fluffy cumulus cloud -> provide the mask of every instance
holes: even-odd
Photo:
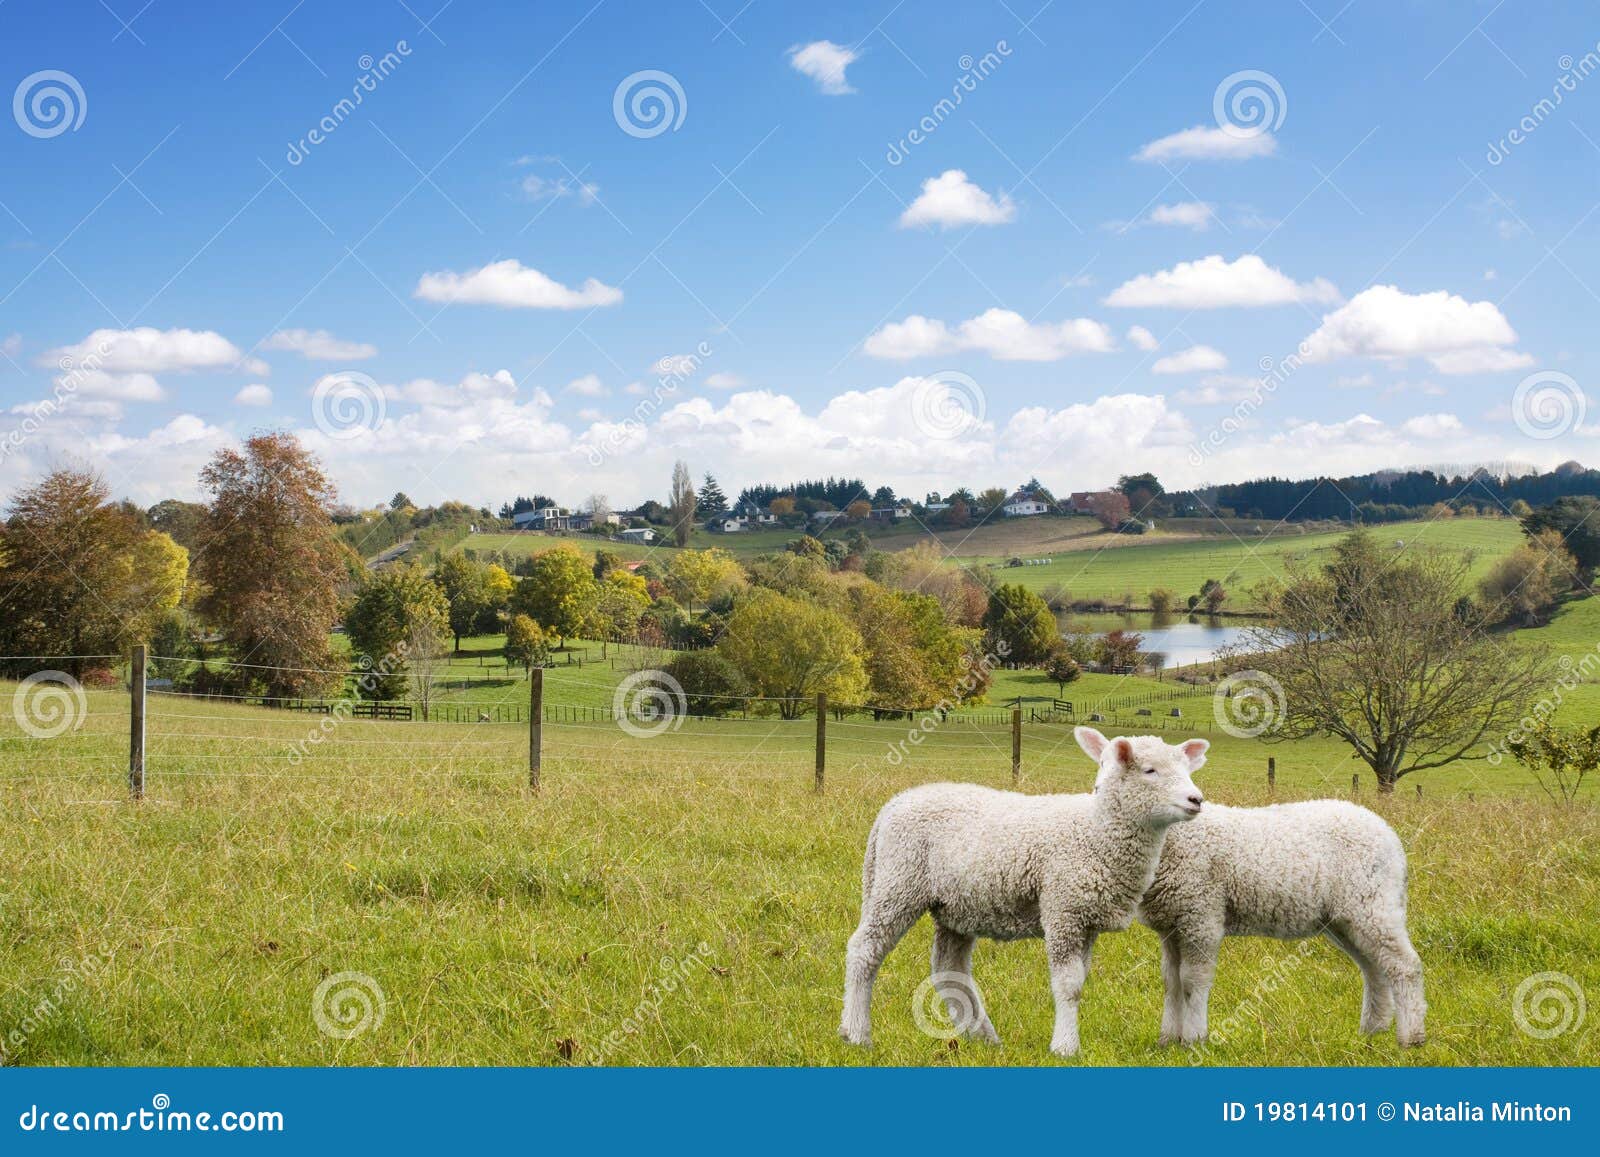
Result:
[[[273,393],[269,386],[262,384],[252,384],[244,387],[235,394],[234,401],[237,405],[252,407],[262,407],[270,405],[273,400]]]
[[[1164,162],[1178,160],[1240,160],[1272,155],[1277,147],[1276,139],[1269,130],[1250,135],[1228,131],[1220,127],[1197,126],[1148,142],[1135,155],[1135,159],[1150,162]]]
[[[828,40],[821,40],[791,47],[786,54],[792,68],[815,81],[821,92],[830,95],[841,95],[854,92],[846,77],[846,68],[860,58],[857,52]]]
[[[347,361],[370,359],[379,352],[372,344],[339,339],[326,330],[289,329],[276,332],[261,344],[264,349],[294,351],[309,360]]]
[[[1454,414],[1446,413],[1434,413],[1415,416],[1403,422],[1401,428],[1404,433],[1421,439],[1432,440],[1451,438],[1464,433],[1464,426]]]
[[[1426,358],[1439,373],[1458,374],[1511,370],[1532,364],[1533,358],[1512,348],[1518,340],[1514,330],[1494,302],[1472,302],[1443,290],[1411,295],[1390,284],[1365,289],[1339,308],[1324,316],[1320,325],[1303,343],[1306,360],[1316,362],[1353,357],[1389,359]]]
[[[909,228],[935,226],[945,229],[966,225],[996,225],[1012,222],[1016,216],[1015,204],[1006,193],[990,194],[971,181],[963,170],[951,169],[923,182],[920,195],[906,208],[899,219],[900,226]]]
[[[1184,227],[1197,231],[1206,231],[1215,219],[1214,209],[1210,204],[1198,201],[1189,201],[1170,204],[1157,205],[1149,214],[1148,220],[1151,224]]]
[[[1055,323],[1032,323],[1013,311],[994,308],[952,327],[942,321],[917,315],[884,326],[867,338],[863,348],[870,357],[899,360],[969,351],[983,352],[999,360],[1047,362],[1080,353],[1114,351],[1116,342],[1107,325],[1087,318],[1070,319]]]
[[[414,403],[426,407],[445,409],[468,407],[495,400],[508,400],[517,396],[518,388],[514,377],[508,370],[502,369],[489,374],[474,371],[467,374],[453,385],[426,378],[413,379],[401,385],[382,387],[386,396],[392,400]],[[548,396],[544,395],[544,404],[548,406]]]
[[[1212,255],[1150,274],[1140,275],[1122,284],[1105,299],[1108,305],[1126,307],[1154,307],[1196,309],[1232,307],[1260,307],[1296,303],[1332,303],[1340,299],[1336,287],[1321,277],[1299,284],[1255,254],[1247,254],[1230,262],[1220,255]]]
[[[599,398],[607,396],[609,392],[597,374],[589,373],[573,380],[564,387],[565,392],[588,398]]]
[[[1134,325],[1129,328],[1126,334],[1128,341],[1138,349],[1146,352],[1155,350],[1159,346],[1159,342],[1150,330],[1142,326]]]
[[[39,364],[85,367],[111,374],[182,372],[241,369],[260,375],[269,371],[264,363],[246,357],[238,347],[216,332],[176,328],[162,331],[150,326],[124,330],[102,329],[94,331],[78,343],[49,350],[39,358]]]
[[[507,308],[566,310],[616,305],[624,298],[621,290],[590,277],[577,289],[559,283],[538,270],[524,266],[517,259],[507,259],[464,272],[428,272],[420,278],[414,293],[417,298],[445,304],[479,304]]]
[[[730,390],[742,388],[746,385],[745,380],[737,374],[726,372],[716,372],[706,377],[704,384],[707,388],[722,390]]]
[[[1152,372],[1158,374],[1181,374],[1223,370],[1228,364],[1226,356],[1214,348],[1206,345],[1195,345],[1186,349],[1159,359],[1152,365]]]

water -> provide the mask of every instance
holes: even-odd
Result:
[[[1144,639],[1142,651],[1165,656],[1164,666],[1169,668],[1214,660],[1223,648],[1241,643],[1250,625],[1261,625],[1259,620],[1222,619],[1185,615],[1158,616],[1150,614],[1064,614],[1057,617],[1063,629],[1086,628],[1100,635],[1116,629],[1139,633]]]

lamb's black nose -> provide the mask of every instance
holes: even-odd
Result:
[[[1197,808],[1201,807],[1203,803],[1203,795],[1196,793],[1188,796],[1188,802],[1192,805]]]

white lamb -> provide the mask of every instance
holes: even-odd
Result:
[[[1079,1048],[1077,1012],[1095,938],[1100,932],[1125,929],[1154,876],[1167,828],[1199,814],[1204,800],[1190,774],[1203,764],[1208,742],[1197,738],[1175,748],[1152,736],[1109,739],[1090,727],[1074,732],[1083,750],[1100,765],[1093,794],[1031,796],[964,784],[930,784],[903,791],[884,804],[870,832],[863,861],[863,915],[848,944],[841,1036],[855,1044],[869,1044],[871,990],[883,959],[925,911],[935,920],[932,960],[933,980],[955,1023],[969,1036],[999,1043],[971,976],[971,957],[977,936],[1003,940],[1044,937],[1056,1010],[1051,1049],[1069,1057]]]
[[[1160,1042],[1199,1043],[1207,1036],[1207,1005],[1221,942],[1226,935],[1255,935],[1290,940],[1325,935],[1359,965],[1365,985],[1360,1029],[1367,1034],[1385,1031],[1398,1013],[1397,1036],[1401,1046],[1421,1045],[1425,1040],[1422,968],[1406,930],[1407,858],[1397,835],[1383,819],[1365,808],[1344,801],[1324,800],[1254,808],[1209,805],[1201,818],[1172,832],[1165,843],[1155,880],[1140,904],[1138,918],[1161,935],[1165,1001]]]

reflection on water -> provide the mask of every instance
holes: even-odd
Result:
[[[1214,660],[1222,648],[1239,643],[1250,626],[1261,626],[1261,620],[1225,619],[1201,615],[1177,614],[1079,614],[1063,613],[1056,616],[1062,630],[1087,630],[1100,635],[1118,629],[1139,633],[1144,639],[1142,652],[1164,656],[1166,668]]]

